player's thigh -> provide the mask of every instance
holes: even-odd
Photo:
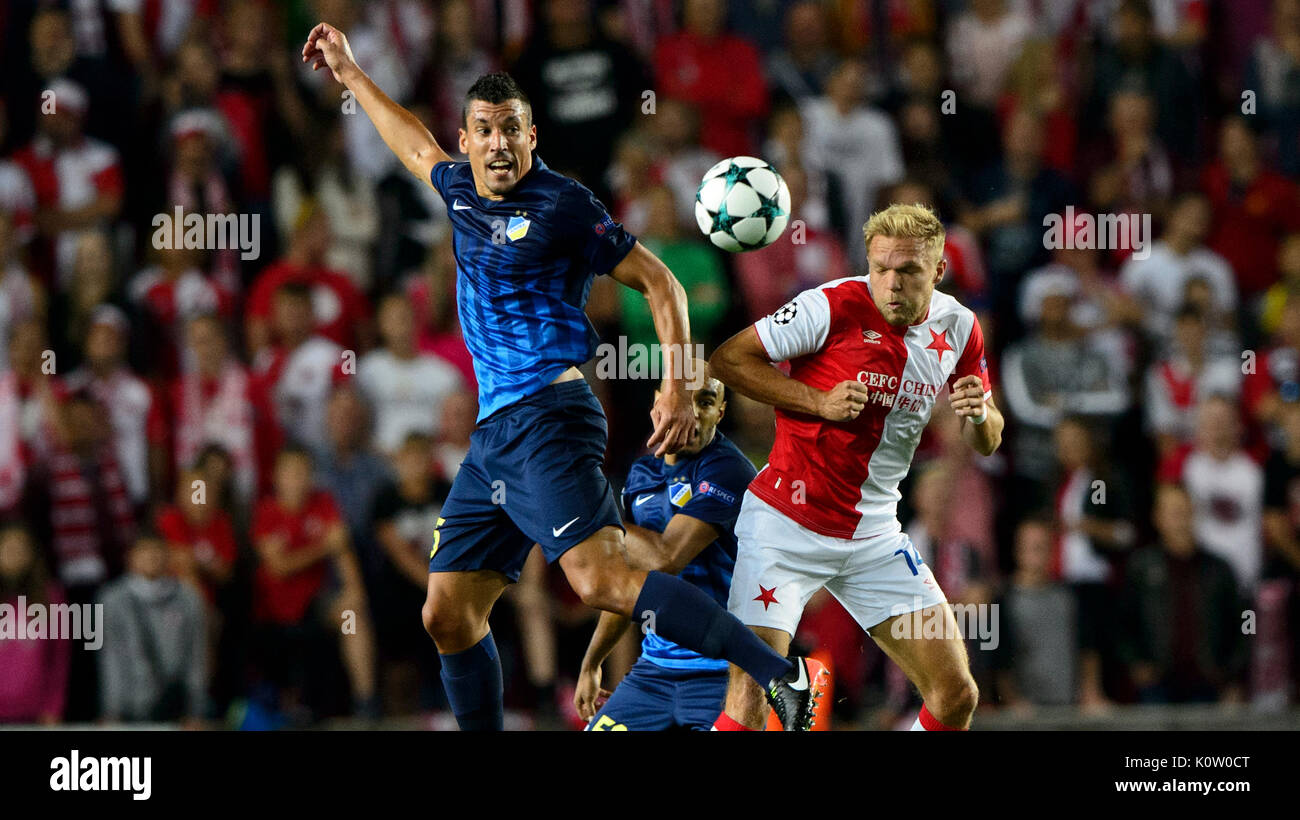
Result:
[[[900,532],[862,540],[851,566],[825,586],[923,693],[951,676],[968,677],[968,662],[964,643],[942,590],[906,535]]]
[[[895,662],[926,698],[934,691],[949,691],[954,687],[963,685],[970,679],[969,660],[965,644],[949,604],[944,602],[915,612],[894,616],[872,628],[869,633],[889,658]]]
[[[532,544],[504,511],[498,488],[483,468],[485,444],[481,437],[472,441],[471,451],[457,474],[448,497],[441,510],[429,555],[429,570],[431,574],[450,574],[490,570],[500,573],[512,582],[517,580]],[[451,581],[446,584],[457,590],[461,582]]]
[[[577,380],[546,387],[538,395],[525,400],[491,432],[493,445],[486,468],[501,491],[502,507],[518,528],[541,547],[548,561],[554,562],[568,550],[610,527],[621,528],[621,516],[611,487],[602,470],[608,435],[603,411],[585,381]]]
[[[774,632],[785,633],[785,648],[795,632],[808,600],[833,577],[845,558],[821,537],[800,526],[747,491],[736,526],[738,546],[727,609],[762,636]]]
[[[585,727],[585,731],[662,731],[674,726],[673,709],[673,684],[646,660],[642,659],[621,680],[611,696]]]

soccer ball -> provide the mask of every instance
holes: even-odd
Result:
[[[772,166],[764,160],[747,156],[738,156],[720,161],[705,174],[697,191],[695,215],[700,229],[714,245],[730,252],[753,250],[769,245],[781,235],[787,225],[791,204],[790,195],[785,182]]]

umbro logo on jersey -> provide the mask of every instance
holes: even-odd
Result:
[[[462,210],[468,209],[472,209],[472,205],[467,205],[456,199],[453,204],[453,210],[457,211]]]
[[[880,339],[882,338],[882,334],[874,330],[869,329],[863,331],[863,339],[864,343],[875,344],[880,344]]]

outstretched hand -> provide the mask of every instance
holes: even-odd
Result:
[[[326,66],[335,81],[342,83],[349,72],[358,67],[345,35],[335,27],[323,22],[318,24],[312,29],[302,50],[302,60],[316,70]]]

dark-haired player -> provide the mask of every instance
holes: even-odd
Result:
[[[642,456],[631,467],[622,493],[627,532],[625,542],[631,565],[679,575],[723,605],[727,602],[737,547],[734,529],[744,491],[757,472],[751,463],[733,443],[715,429],[726,409],[724,386],[711,378],[693,395],[698,434],[676,454]],[[644,636],[640,658],[610,696],[601,686],[601,666],[629,626],[629,620],[605,611],[601,617],[583,661],[575,694],[575,707],[592,731],[688,729],[709,730],[722,707],[728,684],[728,664],[681,647],[659,636],[652,622],[640,623]]]
[[[453,228],[459,316],[481,390],[479,424],[445,505],[432,548],[424,622],[440,653],[446,693],[461,729],[501,729],[503,724],[501,667],[488,624],[489,613],[508,582],[515,581],[534,542],[563,569],[572,587],[587,605],[629,617],[653,614],[659,635],[710,657],[727,659],[758,680],[788,730],[810,725],[814,696],[803,659],[788,660],[766,645],[705,593],[672,574],[631,570],[625,558],[623,531],[613,494],[601,470],[608,432],[601,408],[576,366],[592,358],[597,338],[583,310],[593,276],[606,274],[646,295],[665,356],[667,378],[651,412],[654,430],[648,444],[659,455],[679,451],[697,430],[687,383],[689,333],[685,292],[667,268],[615,222],[585,187],[552,171],[533,154],[538,138],[528,99],[507,74],[481,76],[466,94],[459,145],[470,161],[454,163],[415,116],[391,101],[358,66],[342,32],[323,22],[313,29],[301,53],[314,70],[325,67],[353,93],[387,144],[409,169],[443,196]]]

